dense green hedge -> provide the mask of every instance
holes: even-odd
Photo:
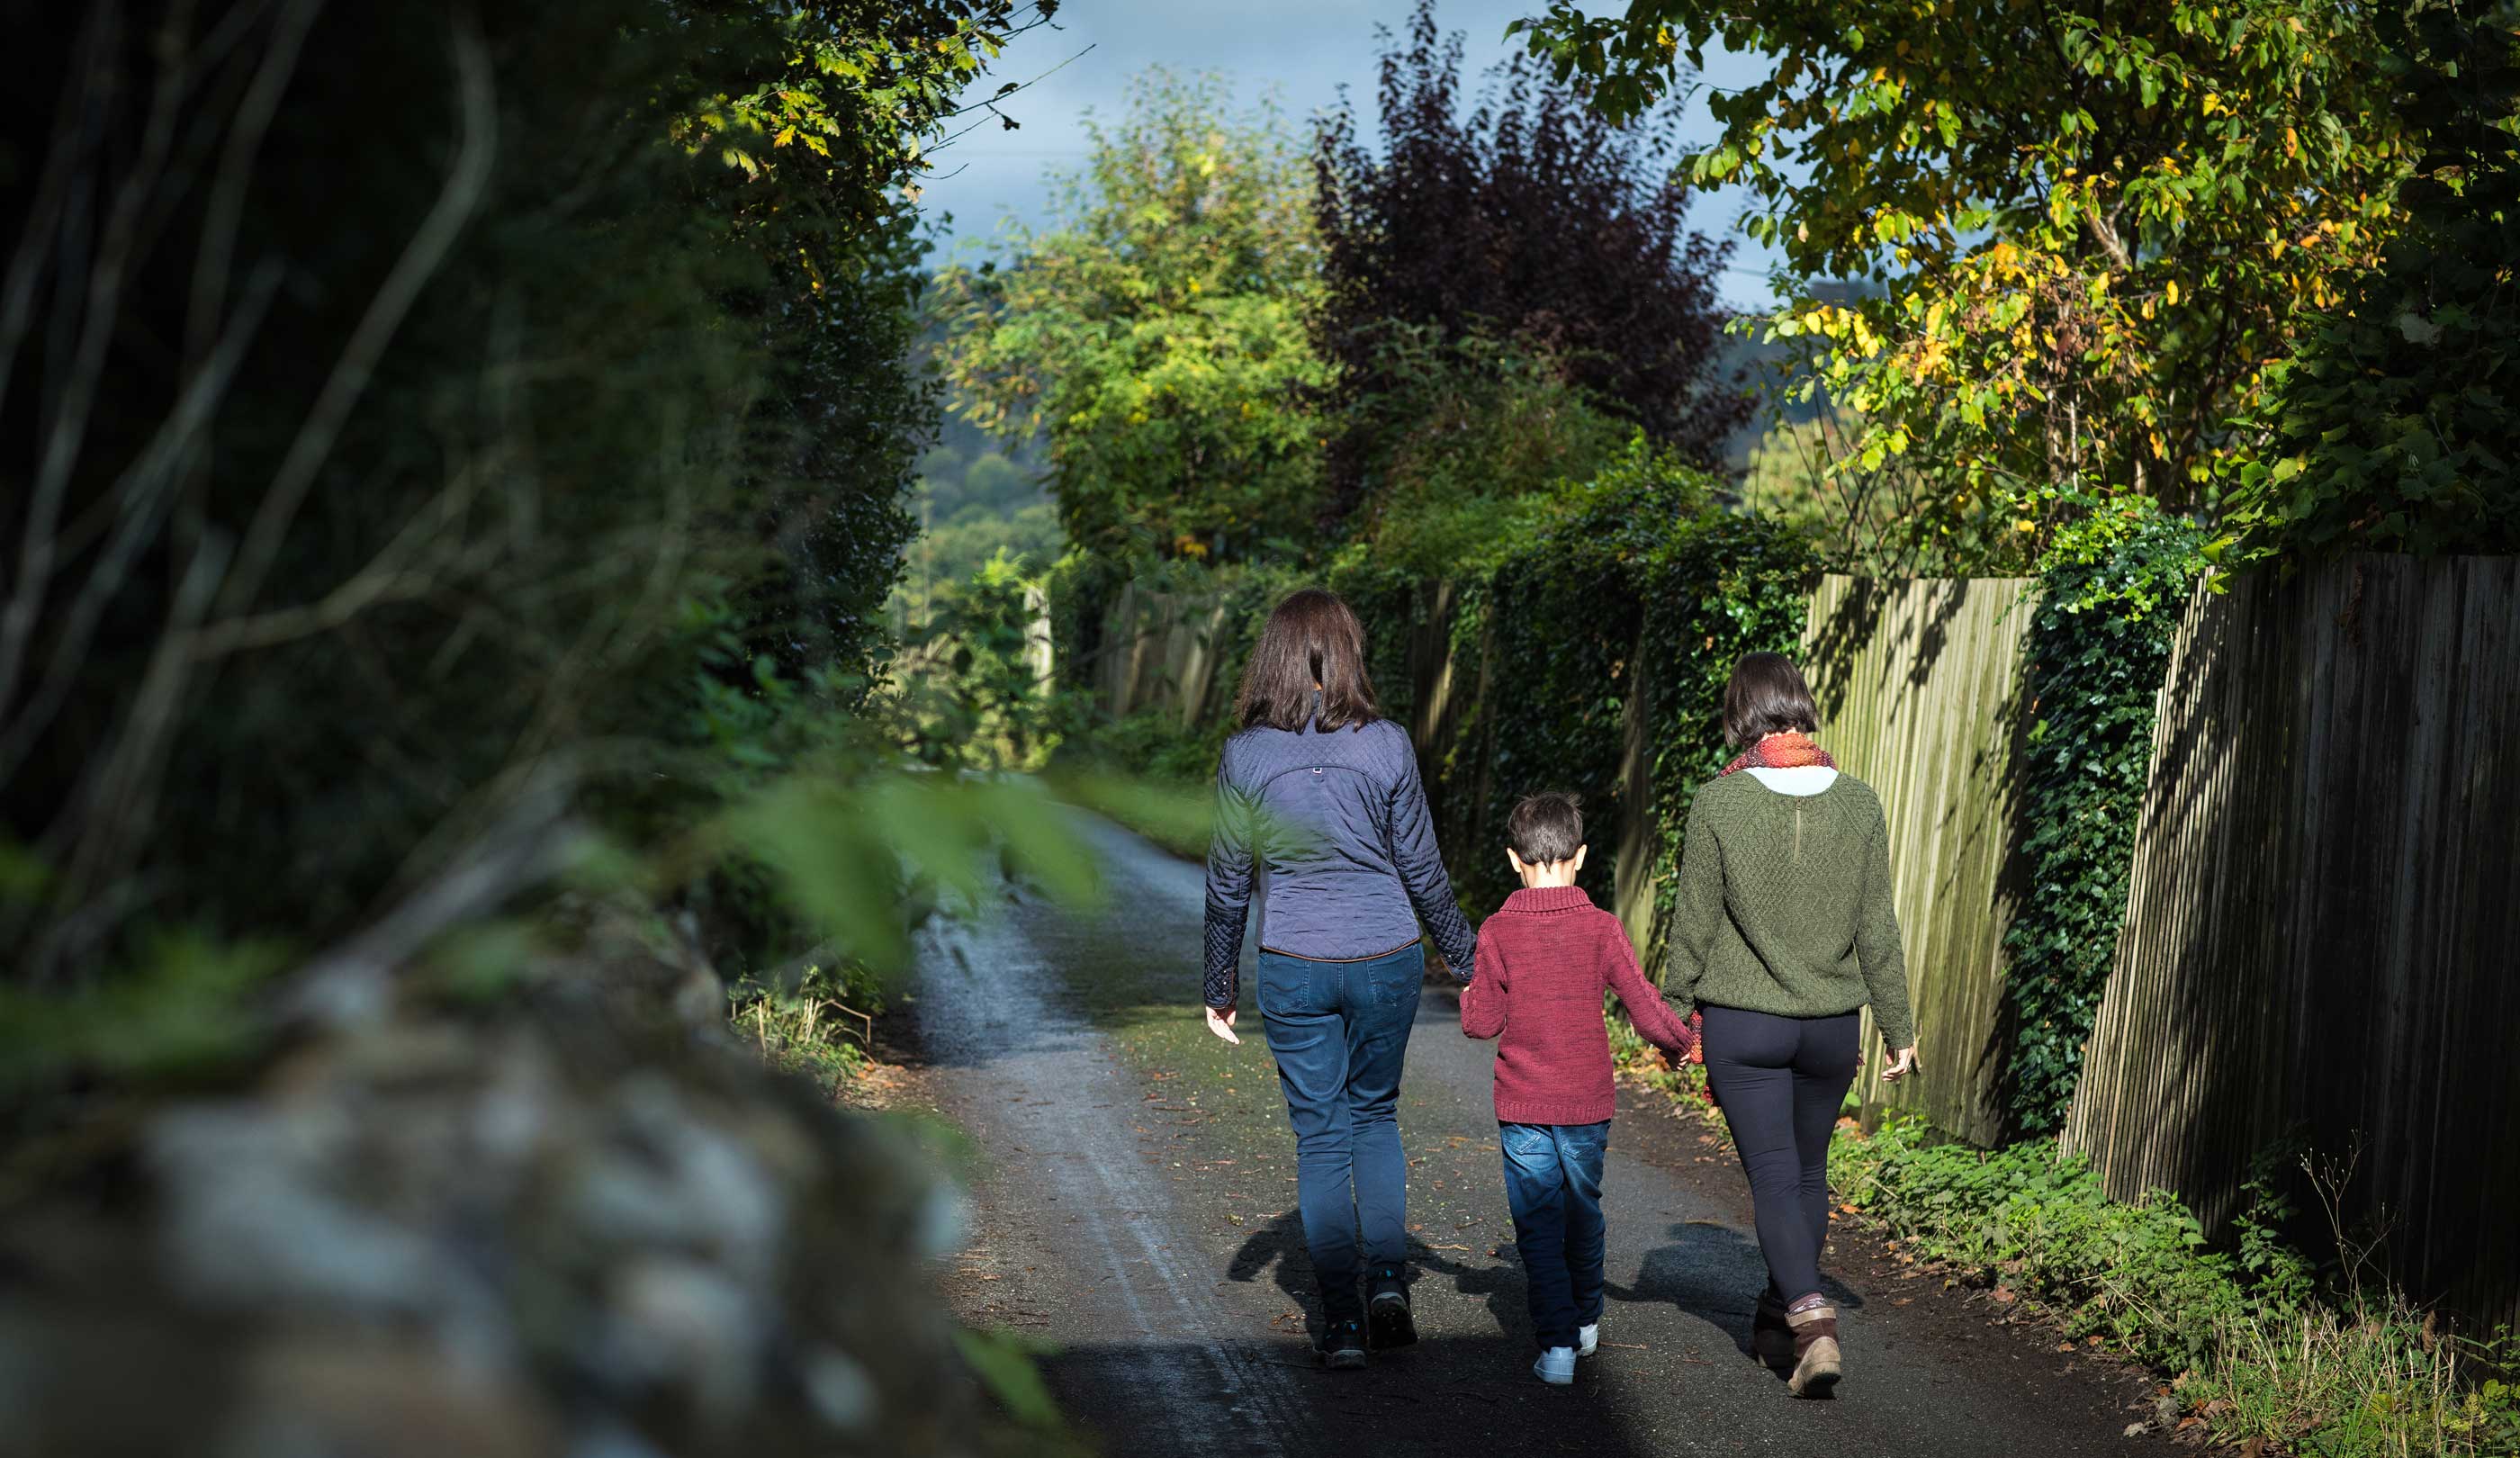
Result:
[[[1803,630],[1813,559],[1801,538],[1772,523],[1718,506],[1711,478],[1639,445],[1588,481],[1560,488],[1530,515],[1484,575],[1467,584],[1454,633],[1458,674],[1487,663],[1486,686],[1443,769],[1446,798],[1469,807],[1450,827],[1470,839],[1453,868],[1471,904],[1484,909],[1512,888],[1509,870],[1491,846],[1514,798],[1542,788],[1571,789],[1586,796],[1590,854],[1583,882],[1606,906],[1616,870],[1614,852],[1632,806],[1620,784],[1627,700],[1640,670],[1644,674],[1657,899],[1653,947],[1668,918],[1670,884],[1691,793],[1727,759],[1719,719],[1723,688],[1733,662],[1747,651],[1793,651]]]
[[[1654,872],[1668,880],[1691,791],[1725,761],[1719,717],[1722,687],[1735,659],[1757,649],[1792,650],[1802,632],[1812,560],[1798,535],[1719,504],[1713,478],[1638,443],[1590,479],[1532,494],[1482,555],[1462,560],[1445,621],[1435,584],[1357,544],[1321,568],[1241,569],[1187,580],[1178,567],[1151,570],[1141,586],[1221,594],[1227,606],[1218,671],[1228,683],[1238,674],[1271,604],[1293,587],[1317,580],[1341,593],[1366,621],[1372,669],[1386,714],[1416,728],[1417,688],[1412,637],[1449,635],[1457,708],[1450,734],[1420,752],[1449,865],[1469,910],[1488,912],[1514,887],[1501,845],[1503,818],[1518,796],[1549,788],[1584,795],[1591,850],[1583,883],[1607,906],[1627,805],[1620,782],[1626,703],[1641,667],[1649,686]],[[1171,716],[1148,714],[1083,731],[1102,753],[1128,768],[1186,779],[1191,765],[1212,765],[1214,743],[1231,731],[1220,716],[1186,734]],[[1053,577],[1054,617],[1063,659],[1099,651],[1100,615],[1116,599],[1122,578],[1078,560]]]

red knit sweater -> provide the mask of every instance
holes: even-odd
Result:
[[[1677,1056],[1687,1053],[1695,1036],[1644,978],[1620,921],[1593,904],[1581,887],[1517,889],[1479,930],[1473,979],[1461,996],[1462,1029],[1472,1038],[1500,1038],[1493,1097],[1501,1122],[1582,1125],[1610,1119],[1616,1107],[1601,993],[1614,990],[1641,1035]]]

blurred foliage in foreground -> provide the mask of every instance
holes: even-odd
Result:
[[[934,398],[905,364],[921,274],[915,182],[971,78],[1048,6],[951,0],[879,7],[730,0],[570,0],[535,6],[106,3],[10,32],[29,82],[0,97],[0,532],[11,560],[0,583],[0,1389],[13,1394],[0,1453],[300,1449],[386,1454],[1037,1452],[1059,1442],[1020,1348],[954,1328],[923,1264],[958,1239],[954,1192],[905,1129],[833,1113],[825,1090],[773,1074],[729,1029],[728,977],[790,1041],[822,1043],[824,1003],[869,1004],[929,906],[1015,875],[1080,896],[1092,868],[1036,788],[907,761],[882,709],[882,604],[910,525],[900,502]]]

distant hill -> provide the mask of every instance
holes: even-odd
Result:
[[[1806,425],[1818,419],[1826,409],[1825,400],[1780,401],[1768,398],[1770,368],[1791,356],[1786,344],[1729,335],[1725,363],[1727,372],[1741,371],[1761,396],[1760,407],[1727,444],[1726,466],[1736,472],[1747,469],[1752,451],[1778,425],[1792,427]],[[1840,281],[1814,287],[1814,296],[1834,303],[1880,296],[1884,291],[1881,285],[1868,281]]]

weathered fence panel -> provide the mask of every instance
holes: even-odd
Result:
[[[2231,1214],[2253,1158],[2289,1134],[2332,1155],[2361,1142],[2348,1216],[2385,1219],[2388,1265],[2414,1295],[2488,1321],[2520,1321],[2520,1243],[2510,1236],[2520,1200],[2520,1076],[2511,1054],[2520,1020],[2520,559],[2360,557],[2284,581],[2259,575],[2190,605],[2162,694],[2126,922],[2066,1136],[2092,1157],[2120,1199],[2159,1186],[2178,1192],[2210,1223]]]
[[[1844,770],[1874,787],[1887,814],[1896,898],[1925,1075],[1900,1086],[1880,1083],[1874,1034],[1868,1014],[1858,1091],[1866,1104],[1915,1108],[1944,1129],[1984,1145],[2002,1136],[2000,1033],[2004,969],[2002,945],[2014,894],[2009,871],[2018,816],[2017,751],[2026,716],[2017,703],[2022,642],[2030,620],[2030,578],[1878,580],[1830,575],[1813,593],[1806,631],[1806,667],[1822,715],[1822,741]]]
[[[1236,685],[1219,680],[1216,649],[1225,607],[1212,595],[1162,592],[1126,584],[1107,614],[1095,683],[1105,710],[1115,719],[1150,706],[1175,711],[1185,727],[1195,727],[1233,696]]]

